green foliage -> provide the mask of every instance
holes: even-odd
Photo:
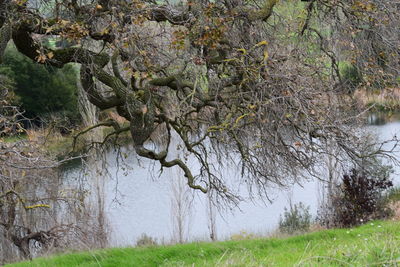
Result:
[[[61,69],[57,69],[37,64],[28,58],[17,52],[14,47],[9,46],[6,51],[3,64],[0,67],[0,74],[5,75],[15,83],[15,94],[20,98],[21,107],[25,112],[25,116],[29,118],[33,118],[37,116],[44,116],[47,114],[57,112],[66,114],[69,119],[78,119],[77,98],[77,82],[76,84],[77,74],[73,65],[67,65]]]
[[[306,207],[302,202],[297,203],[299,204],[290,205],[290,207],[288,210],[285,206],[283,217],[281,216],[279,223],[279,229],[282,233],[295,234],[293,233],[305,232],[309,230],[311,222],[311,216],[309,210],[309,206]]]
[[[360,72],[356,66],[351,64],[347,62],[341,62],[339,65],[339,69],[342,80],[344,83],[345,88],[350,92],[354,91],[357,87],[362,81],[362,76]]]
[[[232,241],[208,243],[195,243],[179,245],[142,248],[118,248],[54,256],[50,258],[40,258],[25,262],[12,265],[9,267],[38,266],[42,267],[49,266],[69,267],[76,266],[205,266],[314,266],[397,266],[400,255],[400,222],[372,222],[359,228],[326,230],[284,239],[263,239]]]

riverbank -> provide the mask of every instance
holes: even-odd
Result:
[[[353,97],[361,108],[370,108],[374,112],[384,112],[388,114],[397,113],[400,109],[400,88],[388,88],[377,90],[369,90],[365,89],[357,89],[354,93]]]
[[[143,248],[119,248],[68,254],[36,259],[30,262],[19,263],[5,266],[12,267],[37,266],[119,266],[396,266],[400,261],[400,221],[377,221],[352,229],[342,229],[324,230],[288,238],[276,238],[230,241],[210,243],[197,243],[169,246],[159,246]]]

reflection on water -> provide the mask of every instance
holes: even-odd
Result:
[[[375,126],[384,125],[390,122],[396,122],[400,121],[400,113],[398,112],[392,113],[394,112],[373,112],[369,113],[366,120],[368,125],[377,125]]]
[[[134,245],[137,239],[144,233],[149,236],[156,238],[160,242],[169,242],[177,239],[176,234],[176,204],[173,200],[177,199],[176,192],[173,188],[174,184],[182,175],[178,173],[176,169],[166,169],[160,174],[158,165],[151,161],[144,159],[138,160],[128,147],[123,150],[127,165],[122,165],[114,153],[110,152],[107,156],[109,175],[106,179],[105,188],[105,213],[111,229],[110,241],[112,246],[121,246]],[[237,208],[217,213],[215,220],[215,233],[220,240],[228,238],[234,234],[244,231],[248,233],[265,234],[276,229],[279,219],[290,198],[293,203],[302,202],[310,206],[310,212],[315,216],[317,212],[319,193],[319,183],[315,180],[302,182],[302,186],[295,184],[285,190],[281,189],[270,189],[272,203],[255,200],[242,202]],[[185,196],[183,201],[190,202],[189,209],[185,213],[182,228],[184,228],[184,241],[205,240],[210,240],[210,215],[207,196],[200,193],[189,191],[190,197]],[[400,122],[387,123],[377,115],[369,118],[370,125],[367,129],[375,131],[382,140],[390,138],[400,131]],[[230,178],[231,184],[239,184],[238,170],[231,168],[223,174]],[[395,185],[400,181],[397,177],[399,168],[395,167]],[[246,199],[246,192],[244,184],[239,190]],[[78,171],[70,171],[68,176],[78,175]]]
[[[387,118],[386,114],[378,113],[372,113],[368,115],[367,120],[367,124],[370,125],[382,125],[386,124],[388,118]]]

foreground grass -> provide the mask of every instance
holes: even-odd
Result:
[[[7,266],[21,267],[26,266],[154,266],[395,266],[400,265],[400,222],[374,222],[354,229],[345,229],[327,230],[284,239],[263,239],[217,242],[213,243],[195,243],[182,245],[141,248],[131,248],[113,249],[76,253],[36,259],[30,262],[25,262]]]

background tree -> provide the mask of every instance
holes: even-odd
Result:
[[[343,85],[339,69],[340,60],[354,60],[367,85],[373,80],[395,85],[399,70],[398,6],[391,1],[360,0],[340,1],[313,0],[308,2],[267,0],[179,1],[172,5],[169,1],[119,0],[78,1],[74,0],[37,1],[1,0],[0,5],[1,53],[11,39],[19,52],[40,63],[59,68],[71,62],[79,63],[81,83],[90,101],[100,109],[114,109],[129,122],[128,128],[109,120],[87,129],[83,133],[98,126],[112,126],[114,130],[106,139],[129,130],[137,155],[159,162],[161,168],[177,167],[182,170],[191,188],[205,192],[213,190],[224,200],[237,200],[219,172],[222,166],[232,164],[241,166],[241,173],[250,189],[263,194],[270,183],[282,185],[299,180],[304,175],[319,175],[318,168],[324,154],[328,153],[327,145],[335,144],[338,148],[337,160],[345,165],[350,160],[356,165],[370,157],[360,150],[360,132],[354,130],[360,117],[353,107],[351,98],[344,94]],[[178,135],[184,151],[181,156],[170,158],[171,135]],[[53,48],[40,40],[48,37],[66,40],[74,46]],[[191,155],[202,166],[196,174],[186,165],[185,154]],[[154,149],[148,148],[156,132],[162,135],[163,142]],[[381,150],[371,154],[385,152]]]
[[[77,72],[73,65],[67,65],[61,69],[57,69],[49,66],[44,66],[36,63],[18,52],[14,47],[10,46],[5,52],[2,66],[0,68],[0,72],[15,82],[15,93],[19,98],[20,106],[24,111],[24,116],[31,119],[39,116],[43,117],[51,113],[64,113],[70,120],[76,120],[79,116],[77,109]]]
[[[9,103],[16,100],[12,94],[12,84],[6,76],[0,76],[0,237],[0,264],[4,264],[21,258],[26,259],[52,249],[58,249],[85,246],[85,248],[93,245],[87,236],[94,236],[90,231],[96,232],[96,228],[89,223],[90,214],[86,214],[85,200],[86,192],[78,185],[74,187],[66,185],[60,174],[60,165],[68,160],[56,161],[47,155],[45,148],[41,143],[25,140],[15,141],[19,139],[13,137],[24,131],[21,122],[21,115],[18,109]]]
[[[47,165],[52,162],[47,160],[37,152],[38,147],[34,145],[23,142],[17,143],[6,143],[0,142],[1,147],[0,152],[0,162],[2,163],[0,169],[0,235],[2,236],[1,243],[2,250],[0,256],[0,260],[8,262],[17,259],[19,255],[22,259],[31,258],[35,247],[45,249],[55,246],[61,241],[62,237],[66,236],[72,225],[61,224],[57,217],[57,207],[63,202],[67,203],[69,200],[67,196],[61,196],[59,191],[60,181],[54,169],[55,165]]]

